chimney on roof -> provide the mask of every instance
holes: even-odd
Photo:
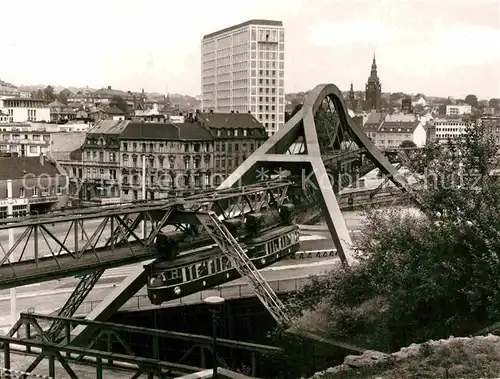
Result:
[[[44,157],[43,153],[40,153],[39,160],[40,165],[43,166],[44,164]]]
[[[111,86],[108,86],[108,90],[111,90]]]

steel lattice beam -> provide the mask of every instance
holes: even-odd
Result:
[[[103,364],[124,369],[123,363],[127,365],[133,378],[137,378],[143,373],[151,377],[155,376],[166,377],[204,370],[200,367],[187,365],[183,363],[196,348],[211,350],[212,346],[212,337],[169,331],[153,329],[134,326],[91,321],[62,317],[23,313],[20,318],[12,335],[6,336],[0,336],[0,346],[4,352],[4,366],[7,371],[12,371],[10,365],[11,345],[24,346],[29,353],[35,349],[39,351],[37,356],[27,369],[19,370],[30,374],[44,358],[49,360],[49,377],[55,377],[54,361],[59,361],[70,378],[78,378],[69,363],[84,364],[90,361],[96,365],[96,378],[103,378]],[[218,339],[218,345],[246,351],[255,354],[281,354],[282,350],[275,347],[224,339]],[[181,341],[193,344],[191,349],[177,362],[169,362],[159,359],[161,346]],[[76,346],[72,344],[70,330],[74,325],[83,326],[98,331],[86,346]],[[153,358],[145,357],[144,351],[134,350],[126,341],[125,336],[131,334],[140,335],[143,340],[148,341],[153,348]],[[48,322],[54,324],[60,324],[65,332],[63,341],[57,344],[50,341],[46,332],[39,325]],[[108,350],[98,349],[99,342],[103,338],[107,339]],[[113,344],[108,343],[112,339],[116,340],[116,345],[126,354],[113,351]],[[13,334],[20,333],[25,329],[26,334],[19,338],[12,338]],[[36,332],[36,340],[32,332]]]
[[[271,287],[257,269],[233,236],[219,219],[215,213],[211,212],[207,214],[198,214],[197,217],[207,231],[220,248],[222,252],[231,262],[241,276],[247,280],[250,287],[272,316],[278,323],[285,324],[289,322],[289,318],[286,313],[284,305]]]
[[[355,154],[365,154],[371,162],[385,174],[390,176],[392,181],[399,187],[411,194],[418,200],[404,179],[398,173],[381,151],[377,149],[366,135],[353,121],[347,113],[340,90],[332,84],[321,84],[314,89],[306,96],[302,108],[275,134],[255,151],[226,181],[222,183],[219,189],[229,189],[239,185],[245,185],[255,181],[255,172],[259,167],[274,167],[279,163],[288,170],[312,173],[317,187],[316,195],[319,199],[333,240],[344,264],[349,264],[355,261],[352,248],[352,243],[335,196],[329,176],[324,164],[315,123],[315,116],[324,103],[325,99],[333,103],[339,122],[334,133],[329,133],[330,145],[339,149],[346,142],[354,142],[358,150]],[[290,154],[290,148],[298,141],[304,142],[303,154],[295,155]],[[336,160],[342,162],[342,157]],[[348,151],[343,153],[349,155]]]
[[[15,241],[13,248],[4,247],[5,242],[0,239],[0,289],[78,275],[84,275],[95,271],[143,261],[155,257],[156,251],[150,247],[162,226],[165,215],[173,209],[180,209],[190,211],[207,211],[213,204],[217,204],[216,212],[226,218],[234,217],[238,213],[256,211],[269,206],[268,202],[276,196],[285,193],[291,182],[282,180],[276,180],[223,191],[214,191],[194,195],[181,199],[156,201],[121,207],[105,207],[48,217],[15,219],[8,219],[9,224],[0,224],[0,230],[14,227]],[[141,222],[146,225],[146,237],[142,239]]]

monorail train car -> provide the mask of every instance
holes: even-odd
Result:
[[[214,247],[207,250],[189,254],[172,261],[157,261],[144,268],[148,271],[147,293],[151,303],[158,305],[167,301],[186,296],[240,277],[239,273],[228,258],[222,253],[218,247]],[[294,255],[299,249],[299,228],[295,225],[289,226],[280,226],[266,231],[258,236],[245,239],[240,245],[258,269],[265,267],[287,256]]]

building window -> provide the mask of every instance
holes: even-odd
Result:
[[[17,205],[13,206],[13,217],[23,217],[27,215],[26,205]]]
[[[20,188],[19,191],[19,196],[20,198],[24,198],[25,196],[25,190],[24,188]]]
[[[33,196],[38,196],[38,192],[39,192],[37,187],[34,187],[33,190]]]

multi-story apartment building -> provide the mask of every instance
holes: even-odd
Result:
[[[97,123],[88,133],[84,144],[82,147],[82,160],[78,163],[82,169],[81,185],[80,196],[85,200],[89,200],[101,197],[108,197],[113,198],[120,197],[119,182],[119,173],[120,165],[119,154],[120,148],[119,137],[130,121],[122,121],[106,120]]]
[[[142,188],[143,159],[145,159],[146,199],[161,198],[179,194],[184,188],[189,190],[217,186],[260,145],[268,138],[264,128],[253,115],[234,113],[223,114],[211,113],[197,113],[189,118],[191,122],[178,124],[107,120],[99,122],[89,131],[83,144],[78,145],[78,136],[69,140],[53,141],[53,155],[57,158],[68,173],[71,183],[71,195],[76,195],[84,200],[99,201],[127,201],[143,199]],[[67,133],[59,133],[63,137]]]
[[[457,139],[466,134],[469,122],[460,117],[440,117],[433,120],[428,124],[428,129],[430,138],[429,139],[430,142],[436,142],[442,144],[448,143],[450,139],[452,140]]]
[[[380,148],[396,148],[400,146],[403,141],[412,141],[418,146],[423,146],[426,142],[426,131],[420,121],[416,120],[414,121],[401,121],[397,122],[393,121],[384,121],[380,126],[376,134],[376,140],[375,145]]]
[[[210,131],[214,139],[214,164],[213,171],[216,175],[214,177],[214,185],[218,185],[230,174],[254,151],[267,139],[267,134],[265,129],[252,114],[248,113],[198,113],[196,118],[199,123]]]
[[[418,118],[411,114],[390,114],[372,111],[364,121],[363,129],[365,133],[377,147],[384,148],[396,148],[400,146],[403,141],[412,141],[418,146],[422,146],[426,144],[428,136],[425,125],[427,121],[423,118]]]
[[[0,152],[5,153],[14,153],[21,157],[25,156],[28,157],[36,157],[46,153],[50,149],[51,139],[50,133],[30,130],[29,125],[28,128],[9,128],[9,130],[1,131],[0,134]]]
[[[143,199],[154,199],[170,197],[179,195],[178,190],[211,187],[213,176],[212,168],[213,138],[209,131],[198,123],[172,124],[133,123],[129,122],[120,135],[120,157],[122,200],[131,201]],[[143,175],[145,182],[145,191],[143,195]]]
[[[281,21],[259,20],[251,20],[204,36],[202,40],[201,54],[202,100],[202,109],[207,112],[211,110],[215,112],[228,113],[232,111],[243,113],[251,112],[264,126],[269,135],[273,134],[284,125],[285,101],[284,91],[285,47],[285,32]]]
[[[9,115],[9,122],[42,121],[50,122],[50,109],[46,101],[37,99],[30,99],[17,97],[15,98],[6,98],[0,99],[0,110]]]
[[[472,109],[471,105],[465,104],[461,104],[463,105],[447,105],[446,108],[446,115],[449,116],[454,116],[470,114],[472,113]]]
[[[9,216],[18,217],[24,216],[27,214],[39,214],[51,210],[65,207],[67,203],[67,177],[64,171],[55,161],[43,156],[37,157],[24,157],[0,156],[0,218],[5,218]]]

